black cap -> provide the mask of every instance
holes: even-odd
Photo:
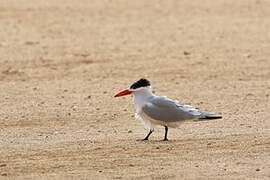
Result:
[[[130,86],[130,89],[137,89],[137,88],[150,86],[150,81],[149,81],[146,79],[143,78],[139,80],[134,83]]]

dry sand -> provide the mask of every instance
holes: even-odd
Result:
[[[0,5],[0,136],[0,179],[270,179],[270,173],[270,39],[270,0],[198,0],[168,1],[140,0],[136,1],[64,0],[48,0],[44,1],[26,0],[1,0]],[[158,127],[148,142],[136,141],[148,134],[139,121],[134,119],[134,107],[131,97],[114,99],[112,95],[144,76],[151,80],[156,94],[168,96],[203,109],[222,113],[224,120],[183,124],[177,129],[169,129],[169,142],[163,142],[164,128]]]

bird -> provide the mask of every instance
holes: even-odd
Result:
[[[173,100],[165,96],[158,96],[154,94],[151,85],[150,81],[144,78],[141,78],[130,86],[129,88],[121,91],[113,97],[119,97],[129,95],[134,95],[135,110],[135,117],[141,121],[149,132],[143,140],[145,141],[149,139],[150,135],[154,132],[154,129],[157,125],[164,126],[165,130],[164,141],[168,141],[167,134],[168,136],[168,128],[174,128],[178,127],[180,123],[186,121],[191,120],[195,121],[206,120],[221,119],[222,117],[221,115],[211,112],[207,112],[198,110],[198,109],[193,107],[193,106],[181,103],[177,100]]]

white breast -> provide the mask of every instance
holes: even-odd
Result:
[[[153,130],[154,124],[147,118],[143,115],[142,108],[148,101],[148,99],[152,96],[153,96],[151,87],[147,87],[149,88],[141,88],[140,90],[133,92],[134,96],[135,109],[136,109],[135,117],[141,121],[145,127],[145,128]]]

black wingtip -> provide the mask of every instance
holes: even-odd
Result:
[[[224,117],[216,115],[214,116],[206,116],[198,119],[203,120],[208,120],[221,119]]]

